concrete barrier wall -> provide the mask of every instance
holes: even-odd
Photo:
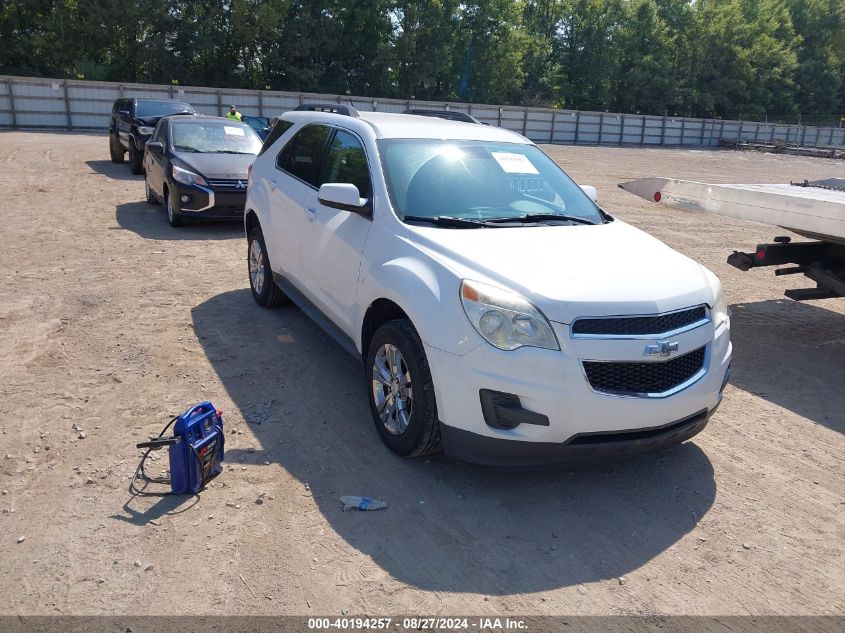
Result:
[[[832,148],[845,146],[845,129],[758,122],[659,116],[476,104],[364,98],[355,96],[138,84],[0,76],[0,128],[76,130],[106,130],[113,101],[119,97],[174,98],[190,102],[199,113],[221,116],[226,113],[229,104],[235,104],[243,114],[270,117],[292,109],[305,102],[351,103],[360,111],[401,112],[409,107],[455,110],[468,113],[483,122],[515,131],[539,143],[663,146],[717,146],[720,139],[763,144],[782,143],[789,146]]]

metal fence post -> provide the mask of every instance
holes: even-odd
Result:
[[[502,117],[504,108],[500,107],[499,106],[498,111],[497,126],[500,127],[502,126]]]
[[[65,108],[67,124],[67,128],[69,131],[72,130],[72,121],[69,96],[68,83],[67,78],[63,82],[63,90],[64,94]]]
[[[642,115],[641,122],[640,147],[641,146],[643,146],[645,142],[646,118],[647,119],[646,115]]]
[[[758,137],[760,128],[760,124],[758,121],[755,128],[754,142],[757,143],[758,141]]]
[[[708,147],[712,145],[712,137],[715,126],[715,118],[714,116],[710,123],[708,134],[708,138],[707,145]],[[702,146],[703,144],[703,129],[705,124],[703,122],[702,133]]]
[[[258,109],[259,117],[263,117],[263,99],[262,90],[258,89],[257,91],[258,105]]]
[[[553,109],[552,114],[551,124],[550,137],[550,141],[549,139],[550,145],[554,143],[555,130],[556,120],[557,111]]]
[[[804,141],[806,132],[806,126],[802,127],[804,128],[800,128],[801,130],[800,140],[799,143],[799,147],[804,145]]]
[[[664,114],[662,119],[661,134],[661,140],[660,142],[661,146],[665,145],[665,140],[666,124],[667,118],[665,114]]]
[[[625,122],[625,116],[623,113],[620,118],[620,122],[619,143],[617,143],[621,146],[622,145],[624,140]]]
[[[604,124],[604,112],[600,112],[598,139],[598,144],[601,145],[602,143],[603,132]]]
[[[6,80],[5,82],[10,105],[10,110],[12,126],[13,129],[17,129],[17,123],[15,103],[13,91],[13,81]]]
[[[685,124],[687,119],[683,118],[682,117],[681,127],[680,142],[680,146],[684,145],[685,130],[686,126]]]
[[[527,128],[528,114],[528,110],[524,108],[523,113],[523,117],[522,134],[523,136],[527,136]]]
[[[216,91],[217,105],[217,110],[218,112],[217,116],[222,116],[222,97],[221,92],[218,88]]]
[[[574,141],[576,145],[579,144],[580,132],[580,121],[581,111],[577,111],[576,114],[575,137]]]
[[[724,129],[725,123],[724,119],[721,119],[720,123],[719,142],[721,142],[721,141],[724,136]]]

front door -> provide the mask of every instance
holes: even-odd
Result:
[[[307,297],[351,338],[355,340],[353,309],[357,296],[358,278],[364,244],[371,226],[370,218],[357,213],[330,208],[317,202],[317,190],[312,190],[306,201],[305,216],[300,242],[301,272]],[[321,168],[318,186],[325,183],[350,183],[357,186],[361,197],[369,199],[372,195],[370,172],[366,154],[361,140],[349,131],[337,129],[331,140]]]

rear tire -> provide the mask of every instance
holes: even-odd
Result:
[[[143,158],[143,153],[136,147],[135,142],[131,137],[129,140],[129,160],[131,173],[138,175],[143,173],[143,166],[142,162]]]
[[[433,382],[421,339],[408,319],[398,319],[386,323],[379,328],[371,340],[366,357],[366,381],[368,388],[368,398],[374,423],[383,442],[394,452],[402,456],[422,456],[440,451],[442,447]]]
[[[168,223],[174,228],[181,227],[183,222],[181,214],[176,209],[176,205],[173,199],[173,195],[165,188],[165,198],[166,202]]]
[[[256,225],[248,235],[248,270],[252,295],[257,304],[266,308],[271,308],[287,304],[291,301],[278,286],[275,282],[269,260],[263,234],[260,227]]]
[[[114,132],[109,132],[109,146],[111,162],[116,163],[125,163],[125,153]]]

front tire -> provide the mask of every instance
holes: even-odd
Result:
[[[176,209],[176,205],[174,201],[174,195],[165,189],[165,193],[167,213],[168,222],[170,226],[176,228],[182,226],[182,216]]]
[[[111,162],[116,163],[123,163],[125,160],[125,153],[117,138],[116,134],[113,132],[109,132],[109,146]]]
[[[143,173],[143,163],[142,165],[143,153],[137,147],[134,140],[130,137],[129,142],[129,160],[131,173],[138,175]]]
[[[252,295],[257,304],[266,308],[277,307],[288,303],[289,299],[278,286],[275,282],[269,262],[266,246],[261,228],[257,226],[252,229],[248,237],[248,268]]]
[[[382,440],[392,451],[401,456],[422,456],[440,451],[442,447],[433,383],[430,370],[420,337],[409,320],[401,319],[387,322],[378,329],[370,342],[366,358],[368,397],[373,421]]]
[[[145,190],[146,202],[151,205],[158,205],[159,201],[153,192],[149,184],[148,178],[145,175]]]

